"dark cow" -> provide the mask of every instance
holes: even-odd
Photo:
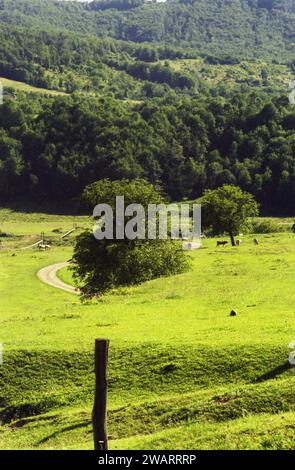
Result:
[[[224,246],[229,243],[228,242],[228,241],[217,241],[217,247],[220,246]]]

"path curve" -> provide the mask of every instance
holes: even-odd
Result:
[[[51,286],[65,291],[69,293],[79,294],[79,290],[72,286],[64,282],[57,277],[57,272],[61,269],[66,267],[71,264],[68,262],[63,262],[55,264],[45,267],[38,271],[37,275],[40,280],[45,283]]]

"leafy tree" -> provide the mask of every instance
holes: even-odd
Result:
[[[156,278],[176,274],[186,271],[189,267],[187,258],[179,243],[169,239],[165,240],[157,238],[153,240],[146,238],[129,240],[125,234],[123,239],[107,239],[97,240],[90,231],[86,231],[78,237],[76,246],[74,251],[73,262],[74,277],[81,283],[82,298],[87,299],[95,296],[99,296],[116,287],[135,285]],[[102,180],[86,187],[82,198],[92,207],[99,203],[109,204],[114,214],[113,229],[115,233],[116,203],[116,196],[125,196],[125,206],[134,203],[141,204],[145,210],[145,237],[147,233],[147,212],[148,204],[158,204],[164,202],[161,192],[154,186],[143,180],[137,179],[133,181],[125,180],[118,181]],[[125,219],[127,223],[133,220],[131,216]]]
[[[234,236],[238,234],[245,223],[248,217],[253,217],[258,215],[258,205],[253,196],[249,193],[243,191],[238,187],[230,185],[223,185],[223,186],[214,190],[207,190],[201,199],[202,207],[202,221],[205,226],[210,226],[215,234],[221,234],[226,232],[230,237],[232,246],[235,246]]]
[[[18,141],[7,136],[6,132],[2,129],[0,129],[0,196],[8,198],[13,196],[18,193],[18,179],[23,171],[23,167],[21,157],[19,152],[20,146]]]

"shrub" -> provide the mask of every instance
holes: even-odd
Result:
[[[285,231],[284,227],[280,224],[271,220],[266,219],[264,220],[253,220],[251,224],[251,232],[257,234],[277,233]]]

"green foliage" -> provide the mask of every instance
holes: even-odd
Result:
[[[130,240],[124,235],[124,240],[110,239],[97,240],[91,232],[84,232],[78,237],[74,252],[73,261],[74,278],[82,283],[81,290],[83,298],[87,299],[92,297],[101,295],[114,288],[134,285],[163,276],[168,276],[181,273],[189,269],[188,261],[180,243],[170,240],[162,240],[158,238],[151,240],[147,238],[147,226],[148,204],[158,204],[164,201],[156,188],[142,180],[131,181],[126,180],[112,182],[108,180],[102,180],[86,188],[83,195],[88,204],[93,206],[97,204],[109,204],[113,210],[113,236],[116,237],[115,227],[116,223],[116,196],[124,196],[126,206],[130,204],[141,204],[145,211],[145,239],[138,239]],[[125,218],[126,222],[132,218]]]
[[[284,230],[284,226],[271,220],[265,219],[267,220],[253,220],[250,224],[251,228],[251,232],[255,234],[261,234],[272,233],[283,232]]]
[[[3,162],[3,174],[9,170],[11,184],[7,185],[4,178],[0,189],[2,197],[6,200],[17,197],[55,201],[69,201],[80,194],[85,186],[100,179],[107,178],[113,180],[143,178],[154,184],[160,184],[172,200],[200,197],[207,188],[212,189],[227,184],[239,185],[243,190],[251,192],[267,211],[282,211],[289,212],[293,211],[295,162],[294,158],[295,146],[293,125],[294,110],[285,98],[266,98],[258,94],[234,94],[227,99],[203,97],[188,98],[172,97],[131,104],[108,98],[94,99],[71,97],[18,96],[17,100],[6,99],[0,109],[0,125],[6,150],[0,158]]]
[[[225,95],[232,80],[239,89],[247,87],[264,88],[269,92],[275,89],[287,87],[286,65],[273,64],[277,52],[274,48],[269,55],[264,51],[264,69],[255,73],[251,60],[241,65],[241,55],[237,56],[237,51],[228,49],[233,43],[231,37],[219,39],[218,48],[206,37],[212,35],[211,31],[205,32],[205,36],[197,47],[193,40],[183,42],[178,40],[183,31],[183,26],[176,33],[177,41],[162,39],[156,42],[149,32],[146,41],[132,36],[140,33],[141,19],[136,17],[134,24],[128,28],[128,33],[118,34],[119,29],[126,24],[126,17],[121,21],[122,8],[114,3],[109,10],[109,2],[97,11],[89,6],[69,3],[65,7],[64,2],[42,2],[38,8],[34,0],[17,0],[20,12],[18,17],[14,16],[15,10],[11,12],[8,5],[4,2],[0,11],[0,18],[6,25],[0,32],[0,76],[40,87],[67,93],[78,93],[114,96],[121,99],[141,99],[167,95],[173,93],[193,95],[196,91],[204,92],[208,90]],[[184,6],[175,2],[164,5],[145,5],[134,7],[133,3],[126,2],[127,15],[141,12],[144,15],[162,10],[170,14],[170,10],[188,8],[198,9],[202,2]],[[108,15],[99,32],[88,25],[88,20],[97,16],[102,20],[101,15]],[[218,90],[210,75],[219,67],[227,83],[218,83]],[[199,29],[198,36],[201,30],[199,21],[209,13],[211,5],[198,11],[195,21]],[[189,59],[196,59],[200,62],[201,57],[204,61],[202,70],[190,70]],[[292,68],[292,57],[279,57],[275,62],[288,64]],[[60,25],[54,30],[51,19],[54,14],[59,15]],[[218,4],[213,9],[213,21],[210,16],[210,26],[214,28],[215,9],[224,9]],[[228,28],[227,20],[220,11],[221,21],[224,25],[223,32]],[[171,27],[177,24],[179,14],[169,20]],[[36,25],[24,19],[28,14],[36,21]],[[257,58],[250,51],[242,59]],[[228,67],[236,67],[232,78]],[[158,15],[156,20],[152,19],[153,28],[157,27]],[[179,58],[185,61],[184,67],[178,65]],[[208,53],[208,43],[215,49]],[[280,76],[276,77],[276,68],[280,68]],[[269,45],[269,40],[262,41],[263,46]],[[110,18],[119,24],[107,23]],[[105,30],[103,37],[99,37],[101,30]],[[144,29],[150,19],[144,21]],[[88,26],[81,29],[83,22]],[[242,50],[248,47],[243,44]],[[63,24],[64,17],[68,20]],[[193,22],[188,25],[193,28]],[[224,42],[223,48],[219,45]]]
[[[239,234],[239,233],[249,217],[253,217],[258,215],[258,206],[253,196],[237,187],[229,185],[224,185],[216,190],[206,190],[204,195],[201,199],[202,209],[202,219],[204,226],[211,227],[215,235],[226,233],[230,234],[232,245],[235,245],[234,236]]]
[[[171,240],[166,240],[126,243],[112,243],[109,241],[99,241],[94,239],[93,234],[89,232],[83,234],[78,237],[73,258],[74,264],[74,278],[78,283],[82,283],[81,288],[82,295],[85,300],[95,296],[100,296],[110,290],[115,288],[134,285],[160,277],[178,274],[188,269],[188,266],[181,245]]]
[[[183,274],[160,278],[186,268],[185,258],[173,242],[114,246],[100,244],[88,231],[79,237],[81,261],[85,262],[84,279],[93,283],[91,292],[83,291],[87,298],[118,285],[122,287],[84,305],[74,296],[40,283],[35,275],[41,267],[72,258],[72,248],[54,246],[49,253],[17,249],[36,242],[42,231],[57,245],[61,234],[77,223],[88,228],[87,219],[28,213],[22,214],[6,210],[0,213],[2,241],[0,254],[1,340],[4,344],[4,362],[1,368],[1,448],[65,449],[92,448],[90,416],[93,398],[93,337],[111,338],[109,373],[109,415],[110,447],[116,449],[210,448],[219,449],[294,449],[294,371],[287,362],[289,341],[293,340],[294,233],[259,235],[259,247],[252,244],[253,235],[246,237],[240,249],[215,251],[215,240],[204,239],[204,249],[190,255],[194,270]],[[73,95],[54,98],[6,92],[4,105],[0,106],[0,197],[2,202],[29,199],[37,203],[68,205],[86,185],[103,178],[135,180],[125,197],[128,201],[143,194],[135,179],[142,178],[162,187],[172,199],[201,197],[205,189],[235,184],[254,195],[266,211],[294,212],[295,182],[295,114],[287,99],[290,71],[295,71],[294,52],[295,0],[169,0],[164,4],[147,3],[140,0],[101,0],[89,4],[43,0],[0,0],[0,76]],[[278,231],[294,222],[253,221],[254,231]],[[96,192],[114,202],[111,181],[97,184],[95,191],[89,191],[86,198],[91,205]],[[163,197],[146,184],[143,201]],[[127,285],[158,277],[151,282],[131,287]],[[239,312],[234,319],[227,315],[233,307]],[[69,283],[73,277],[67,272],[63,276]]]
[[[0,128],[4,147],[0,167],[0,195],[5,201],[24,197],[52,201],[63,199],[67,202],[78,195],[86,185],[100,179],[144,178],[154,184],[160,183],[168,195],[175,200],[200,197],[206,188],[215,188],[224,184],[234,184],[254,194],[265,210],[292,212],[294,196],[294,112],[287,100],[288,86],[294,59],[289,55],[294,9],[289,1],[259,4],[255,1],[213,2],[168,2],[164,4],[148,4],[137,1],[100,2],[88,5],[78,3],[28,0],[15,0],[14,5],[4,0],[0,2],[0,21],[6,25],[0,32],[0,76],[72,94],[72,97],[52,99],[6,94],[5,103],[0,109]],[[269,26],[277,34],[275,44],[264,33]],[[246,60],[263,54],[264,62]],[[288,62],[289,66],[275,63],[272,67],[272,62]],[[245,55],[236,54],[236,47]],[[191,22],[183,21],[189,15]]]
[[[199,49],[204,53],[220,56],[220,50],[224,57],[248,57],[253,59],[257,57],[287,61],[293,60],[295,12],[293,0],[268,1],[248,0],[238,0],[227,2],[199,0],[175,0],[160,4],[147,3],[140,0],[128,1],[102,1],[86,4],[75,2],[56,2],[52,0],[41,1],[35,0],[15,0],[11,2],[3,0],[0,3],[0,22],[6,24],[16,24],[20,26],[49,30],[69,31],[138,42],[160,42],[169,46],[174,45]]]
[[[194,80],[196,89],[203,92],[209,92],[215,95],[226,97],[233,91],[247,93],[247,90],[253,89],[273,95],[277,93],[286,93],[293,76],[292,69],[290,65],[275,64],[260,60],[255,61],[241,60],[225,65],[222,64],[222,60],[217,59],[212,63],[208,63],[208,59],[199,57],[198,59],[191,58],[172,60],[166,61],[173,70],[183,73],[190,77]]]
[[[22,159],[20,153],[20,144],[17,140],[10,137],[8,135],[4,130],[5,129],[0,129],[0,193],[5,197],[15,193],[17,184],[17,179],[21,174],[23,170],[23,164]]]
[[[117,181],[112,181],[108,179],[103,179],[88,186],[83,190],[82,198],[87,205],[92,209],[93,209],[96,204],[109,204],[114,212],[116,209],[116,196],[124,196],[125,206],[136,203],[137,204],[141,204],[145,209],[150,204],[160,204],[164,202],[164,197],[161,193],[160,188],[156,188],[151,184],[143,180],[139,179],[132,180],[132,181],[125,179]]]
[[[232,88],[244,91],[248,88],[262,89],[268,92],[285,91],[292,76],[292,66],[258,61],[252,62],[242,61],[232,58],[210,57],[197,50],[152,44],[139,44],[111,39],[99,39],[93,36],[86,36],[69,33],[46,32],[10,26],[0,31],[0,40],[3,46],[0,50],[0,76],[10,80],[25,82],[39,88],[54,90],[64,93],[77,93],[113,96],[120,99],[138,99],[169,95],[176,93],[180,95],[192,95],[197,92],[227,95]],[[6,81],[5,86],[9,86]]]
[[[33,29],[24,29],[11,25],[7,28],[0,30],[0,39],[2,46],[0,50],[0,76],[17,81],[21,81],[39,87],[57,90],[68,93],[78,92],[115,95],[120,98],[137,97],[142,95],[141,89],[143,85],[140,81],[146,81],[169,85],[173,89],[180,90],[193,88],[194,80],[184,73],[174,72],[168,65],[164,66],[160,63],[150,64],[160,59],[196,57],[196,51],[184,51],[176,47],[170,47],[143,45],[109,39],[99,39],[94,36],[85,36],[67,32],[37,31]]]

